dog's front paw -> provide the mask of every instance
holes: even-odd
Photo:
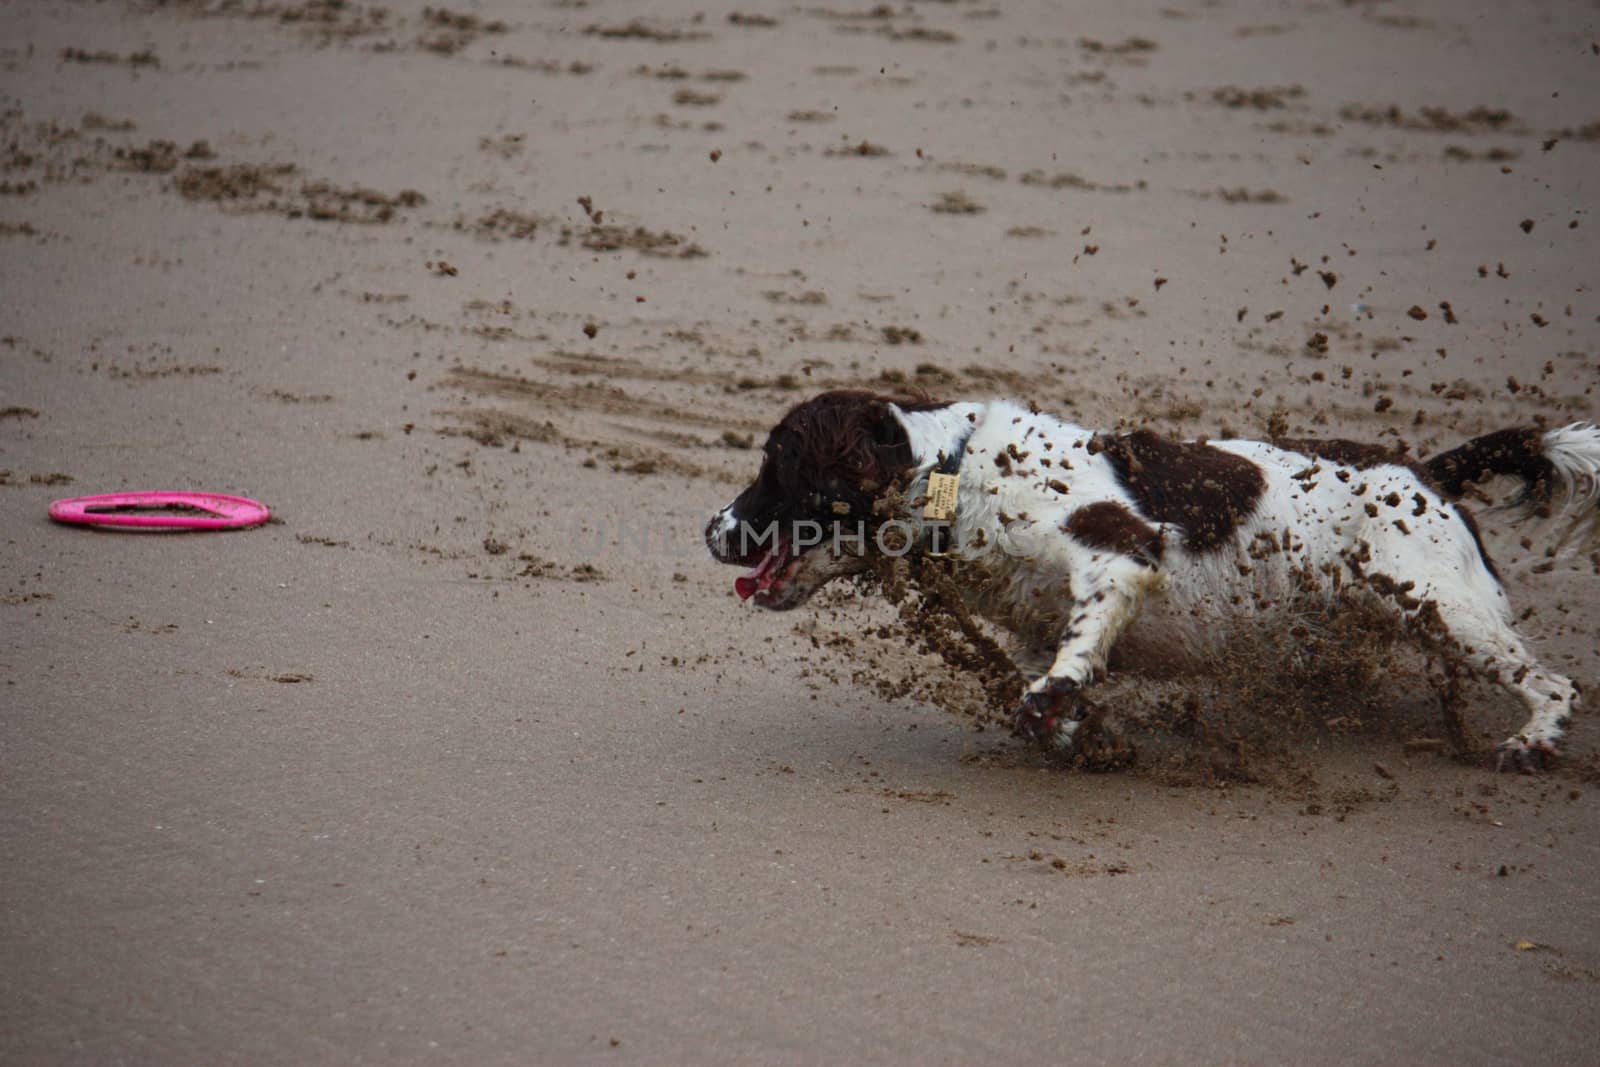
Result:
[[[1048,749],[1066,750],[1072,747],[1074,736],[1080,727],[1089,717],[1093,707],[1074,686],[1062,685],[1028,692],[1012,716],[1013,733]]]
[[[1557,747],[1551,740],[1539,740],[1531,741],[1519,735],[1502,742],[1496,748],[1496,771],[1500,772],[1509,768],[1524,774],[1535,774],[1553,768],[1558,755]]]

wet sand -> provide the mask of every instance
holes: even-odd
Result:
[[[1351,436],[1432,451],[1489,429],[1596,417],[1600,14],[1573,4],[993,5],[790,7],[193,3],[10,4],[0,62],[0,522],[0,1059],[10,1062],[1040,1061],[1577,1062],[1595,1058],[1600,977],[1600,744],[1582,714],[1557,771],[1521,778],[1416,742],[1442,736],[1432,695],[1399,677],[1285,726],[1269,693],[1228,709],[1240,762],[1215,775],[1178,774],[1218,741],[1146,731],[1134,766],[1101,774],[1054,766],[950,698],[964,680],[909,646],[886,604],[842,591],[795,615],[749,610],[700,545],[701,524],[753,474],[760,437],[790,403],[831,385],[1026,399],[1092,426],[1196,434]],[[1600,581],[1590,560],[1548,561],[1492,516],[1488,539],[1537,653],[1594,690]],[[228,535],[125,535],[52,526],[44,509],[63,494],[184,487],[253,496],[274,508],[271,525]],[[1504,697],[1476,691],[1466,710],[1470,744],[1484,750],[1522,721]],[[1154,690],[1120,681],[1130,708]]]

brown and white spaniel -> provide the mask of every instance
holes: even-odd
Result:
[[[832,579],[868,570],[873,554],[948,552],[972,611],[1008,629],[1019,641],[1018,666],[1030,681],[1013,718],[1018,733],[1049,747],[1069,749],[1088,705],[1082,693],[1103,670],[1114,642],[1153,642],[1200,657],[1236,622],[1312,598],[1330,607],[1346,592],[1382,604],[1413,633],[1521,697],[1531,717],[1499,747],[1500,763],[1532,771],[1553,757],[1578,698],[1575,684],[1537,662],[1513,627],[1509,603],[1470,514],[1458,503],[1468,484],[1504,474],[1521,479],[1524,511],[1558,524],[1563,544],[1588,543],[1600,526],[1600,428],[1582,422],[1553,430],[1513,429],[1482,436],[1421,463],[1387,448],[1342,440],[1174,441],[1145,430],[1105,435],[1006,401],[942,403],[835,390],[795,406],[770,433],[757,479],[709,521],[705,537],[715,559],[750,569],[734,583],[739,596],[769,610],[794,609]]]

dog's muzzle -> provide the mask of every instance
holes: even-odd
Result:
[[[718,511],[710,520],[705,529],[705,541],[711,555],[720,562],[727,563],[740,562],[730,556],[732,535],[738,530],[738,521],[733,517],[731,505]]]

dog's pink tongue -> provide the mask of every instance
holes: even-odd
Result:
[[[757,592],[770,586],[773,577],[772,573],[781,557],[780,551],[773,551],[764,556],[759,564],[746,574],[736,579],[735,584],[736,593],[742,600],[746,600]]]

